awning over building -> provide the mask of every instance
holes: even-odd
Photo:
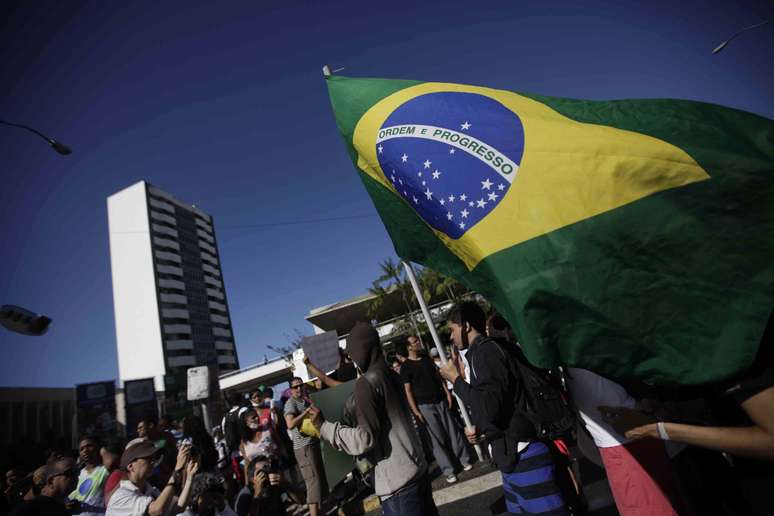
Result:
[[[293,370],[290,362],[282,358],[278,358],[265,363],[261,363],[236,371],[227,373],[219,377],[219,384],[221,391],[229,391],[248,392],[254,390],[261,384],[271,386],[290,381],[293,376]]]
[[[378,297],[374,294],[368,293],[351,299],[313,309],[304,319],[323,331],[335,330],[340,338],[346,337],[354,325],[360,321],[370,322],[374,318],[379,326],[407,313],[406,303],[397,288],[392,288],[373,315],[369,315],[369,306]],[[442,296],[432,300],[428,303],[432,306],[438,303],[446,301]],[[413,301],[414,294],[410,291],[409,295]]]

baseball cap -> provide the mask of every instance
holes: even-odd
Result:
[[[78,472],[76,462],[73,458],[66,457],[57,460],[47,467],[45,476],[46,482],[56,476],[67,474],[71,474],[78,477]]]
[[[124,469],[132,462],[138,459],[145,458],[150,458],[155,456],[161,452],[159,451],[151,441],[141,441],[126,448],[121,458],[121,468]]]

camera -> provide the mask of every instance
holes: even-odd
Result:
[[[195,460],[199,460],[200,453],[197,446],[194,445],[192,438],[188,437],[178,441],[177,446],[178,449],[186,445],[190,446],[189,455],[190,459]]]
[[[267,474],[274,474],[280,472],[279,463],[278,459],[273,458],[260,469]]]

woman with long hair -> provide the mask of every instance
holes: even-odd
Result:
[[[200,471],[207,472],[215,472],[217,467],[218,455],[213,440],[200,417],[190,415],[183,418],[182,423],[182,429],[183,439],[189,439],[192,446],[193,453],[198,455]]]

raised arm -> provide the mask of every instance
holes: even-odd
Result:
[[[742,402],[741,407],[748,415],[754,424],[746,427],[709,427],[668,422],[663,422],[663,431],[666,435],[662,436],[659,432],[658,423],[651,418],[635,410],[618,407],[599,407],[608,423],[628,438],[633,439],[648,437],[657,438],[666,437],[670,440],[752,458],[774,461],[774,387],[770,387]]]
[[[326,373],[321,370],[305,356],[303,360],[304,363],[312,374],[320,379],[326,386],[330,387],[334,387],[342,384],[343,382],[330,378]]]

